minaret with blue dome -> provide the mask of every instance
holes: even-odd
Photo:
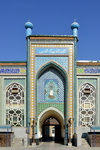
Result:
[[[71,25],[72,33],[74,36],[78,37],[78,33],[79,25],[77,22],[73,22]]]
[[[25,23],[26,33],[26,37],[32,35],[33,24],[32,23],[28,21],[28,22]]]

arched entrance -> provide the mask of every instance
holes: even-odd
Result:
[[[61,141],[64,137],[64,117],[63,113],[59,110],[53,107],[50,107],[41,112],[40,116],[39,114],[37,125],[38,129],[38,135],[39,139],[41,138],[42,140],[46,142],[47,141],[51,141],[60,142],[58,141],[62,142]]]
[[[59,65],[55,62],[48,62],[48,63],[41,67],[39,71],[37,72],[36,79],[36,117],[35,117],[37,121],[36,120],[35,134],[35,138],[40,140],[44,135],[44,131],[42,130],[47,130],[43,128],[43,125],[46,120],[51,117],[56,119],[59,123],[59,127],[58,127],[60,130],[61,131],[59,137],[64,138],[62,139],[67,139],[67,132],[66,119],[68,116],[67,110],[67,106],[68,100],[67,101],[68,91],[68,84],[67,82],[68,78],[67,73],[62,66]],[[55,124],[54,125],[55,127]]]
[[[50,141],[48,142],[52,141],[59,142],[61,141],[61,126],[58,120],[55,118],[51,116],[52,117],[47,118],[44,122],[42,128],[43,141]]]

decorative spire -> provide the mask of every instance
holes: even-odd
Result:
[[[75,21],[71,24],[72,34],[77,37],[78,37],[78,33],[79,25],[76,21],[76,18]]]
[[[26,37],[30,35],[32,35],[33,24],[29,21],[25,23],[26,33]]]

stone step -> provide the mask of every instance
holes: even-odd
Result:
[[[13,141],[12,142],[11,147],[23,147],[23,139],[22,138],[14,137]]]
[[[90,146],[85,138],[82,138],[81,141],[81,146],[84,147],[90,147]]]

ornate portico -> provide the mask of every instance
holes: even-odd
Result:
[[[54,108],[62,113],[63,113],[63,119],[64,117],[63,123],[65,124],[61,124],[61,129],[63,132],[62,131],[61,135],[64,140],[64,142],[65,146],[68,142],[68,138],[69,139],[70,143],[74,133],[74,125],[76,125],[76,121],[71,123],[71,122],[76,114],[75,110],[74,109],[74,103],[76,100],[76,47],[77,37],[75,36],[40,36],[30,35],[28,36],[27,37],[27,49],[28,55],[27,60],[27,82],[28,86],[27,91],[28,92],[27,103],[30,104],[27,111],[28,111],[27,118],[27,122],[30,122],[30,126],[34,126],[34,129],[30,128],[30,138],[34,138],[33,139],[37,138],[39,141],[40,135],[39,122],[41,122],[39,119],[39,115],[45,110],[50,109],[48,108]],[[49,116],[50,118],[50,113],[52,118],[56,116],[52,114],[51,115],[52,109],[51,110],[46,112],[48,118]],[[70,125],[68,125],[69,123],[70,121]],[[42,134],[41,132],[41,136],[42,138]]]

